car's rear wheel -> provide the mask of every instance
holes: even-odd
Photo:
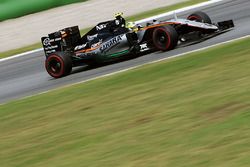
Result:
[[[188,21],[189,20],[205,23],[212,24],[211,18],[205,13],[201,11],[196,11],[198,12],[195,12],[187,17]]]
[[[158,27],[153,30],[152,38],[153,40],[153,44],[157,50],[165,51],[173,49],[177,46],[178,40],[178,34],[175,29],[175,28],[169,25],[162,27]]]
[[[59,52],[55,52],[57,53],[53,53],[46,58],[45,63],[45,67],[49,75],[50,75],[55,78],[59,78],[67,75],[70,74],[70,73],[72,69],[72,60],[69,53]]]

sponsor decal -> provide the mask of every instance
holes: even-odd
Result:
[[[45,50],[50,50],[58,48],[58,46],[56,45],[52,46],[50,46],[45,48]]]
[[[62,40],[62,38],[58,37],[60,38],[51,39],[48,37],[46,38],[42,41],[44,49],[46,55],[48,55],[57,51],[61,50],[60,47],[60,43],[58,42]]]
[[[96,36],[99,34],[95,34],[93,35],[88,35],[87,38],[90,42],[92,40],[98,37]]]
[[[59,38],[52,39],[48,42],[54,42],[62,40],[62,38],[59,37]]]
[[[46,46],[50,45],[50,38],[45,38],[43,41],[43,45]]]
[[[102,41],[103,40],[98,40],[100,41],[91,45],[91,48],[95,48],[101,45]]]
[[[101,30],[107,27],[107,24],[99,24],[101,25],[97,25],[96,28],[97,31]]]
[[[113,38],[106,42],[101,46],[100,51],[103,52],[109,48],[116,45],[117,44],[122,40],[122,36],[124,35],[120,35],[118,36],[117,36]]]
[[[143,43],[145,44],[141,44],[140,47],[140,51],[144,51],[149,50],[148,45],[147,47],[147,43]]]
[[[80,45],[75,47],[74,50],[79,50],[85,48],[87,45],[87,43]]]

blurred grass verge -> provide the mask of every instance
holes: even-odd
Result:
[[[20,17],[25,15],[34,13],[49,9],[56,7],[65,5],[73,3],[87,1],[85,0],[1,0],[0,5],[0,21],[3,21],[9,19]]]
[[[132,16],[127,17],[126,19],[129,21],[134,21],[138,20],[152,16],[166,12],[178,9],[183,7],[192,5],[203,2],[208,1],[206,0],[190,0],[185,2],[184,2],[173,5],[160,8],[145,12]],[[0,53],[0,59],[3,58],[15,55],[16,54],[22,53],[28,51],[40,48],[42,47],[41,42],[38,42],[38,43],[27,46],[21,48],[15,49],[9,51],[3,52]],[[82,35],[86,33],[91,28],[85,28],[81,30],[81,33]]]
[[[219,166],[234,166],[241,167],[250,165],[250,128],[250,73],[249,69],[250,63],[250,38],[217,47],[161,62],[148,65],[115,75],[60,89],[44,94],[5,104],[0,106],[0,160],[1,166],[8,167],[12,166],[25,167],[30,166],[34,167],[75,166],[100,166],[105,167],[116,166],[135,166],[139,167],[162,166],[180,167],[189,166],[196,167]]]

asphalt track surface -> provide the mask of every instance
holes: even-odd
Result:
[[[40,52],[0,62],[0,103],[5,103],[17,99],[36,94],[53,89],[78,82],[86,80],[132,67],[142,64],[172,56],[205,47],[226,41],[249,35],[250,35],[250,0],[226,0],[215,4],[183,13],[177,15],[183,17],[184,17],[196,10],[201,10],[209,14],[213,22],[223,21],[224,20],[233,19],[236,27],[233,30],[197,44],[183,47],[179,47],[171,51],[165,52],[157,52],[149,54],[133,59],[101,67],[86,71],[81,68],[73,69],[73,74],[63,78],[55,79],[48,75],[44,67],[45,56],[43,52]],[[161,20],[169,19],[170,18],[165,18]]]

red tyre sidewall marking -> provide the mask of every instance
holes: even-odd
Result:
[[[188,19],[189,20],[193,21],[194,20],[201,20],[201,18],[197,16],[189,16]]]
[[[54,77],[59,77],[63,75],[64,69],[64,64],[63,60],[58,56],[56,55],[53,55],[49,56],[49,57],[46,61],[46,68],[50,75],[52,75]],[[57,74],[53,73],[49,67],[48,69],[49,62],[52,60],[55,59],[56,61],[60,62],[61,66],[60,72]]]
[[[171,43],[171,40],[169,32],[167,31],[163,28],[157,28],[157,30],[164,31],[162,32],[166,33],[168,40],[168,42],[166,46],[166,49],[163,50],[167,50],[169,47]],[[156,48],[160,50],[162,50],[162,48],[157,45],[156,44]]]

